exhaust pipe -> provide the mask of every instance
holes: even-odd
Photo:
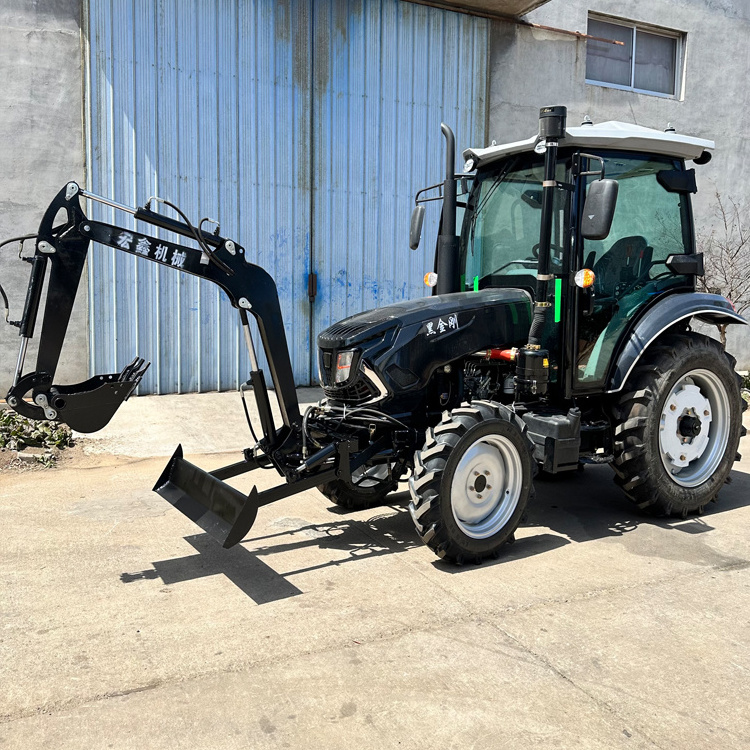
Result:
[[[436,295],[445,294],[459,291],[459,239],[456,234],[457,182],[455,178],[455,137],[450,127],[441,122],[441,130],[446,140],[446,174],[443,193],[444,199],[440,233],[438,237],[437,250],[437,278]]]
[[[532,321],[526,346],[519,350],[517,358],[515,400],[519,402],[534,402],[546,396],[549,378],[549,351],[541,348],[547,313],[550,306],[548,299],[548,284],[555,276],[549,273],[554,194],[557,188],[556,173],[558,142],[565,137],[567,109],[563,106],[542,107],[539,116],[539,140],[545,143],[544,176],[542,186],[542,198],[536,296]]]

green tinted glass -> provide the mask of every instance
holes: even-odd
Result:
[[[512,286],[524,286],[534,291],[538,261],[537,255],[540,232],[543,167],[542,157],[532,154],[526,154],[491,170],[478,173],[463,222],[460,240],[461,265],[465,290],[472,290],[478,277],[478,288]],[[569,194],[561,188],[556,191],[554,208],[550,271],[557,274],[562,267],[565,238],[565,209]],[[565,166],[561,163],[558,167],[558,180],[565,181]]]
[[[593,313],[579,318],[577,376],[579,383],[598,385],[606,375],[613,350],[621,334],[636,312],[653,297],[675,287],[690,283],[686,277],[674,274],[666,268],[665,261],[670,254],[690,252],[689,205],[687,196],[669,192],[658,183],[657,173],[662,170],[672,170],[678,165],[673,159],[619,154],[605,158],[606,176],[619,180],[619,193],[611,232],[604,241],[587,240],[584,245],[583,265],[595,272]]]

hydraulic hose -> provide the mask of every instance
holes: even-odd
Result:
[[[17,242],[21,242],[21,247],[23,247],[23,242],[38,236],[34,233],[8,239],[0,242],[0,249],[6,245]],[[4,316],[6,324],[10,322],[9,317],[9,300],[2,286],[0,284],[0,298],[2,298],[5,312]]]

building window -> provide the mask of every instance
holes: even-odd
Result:
[[[630,22],[613,22],[589,17],[588,30],[589,35],[623,42],[622,45],[587,39],[586,82],[594,84],[630,90],[660,96],[673,97],[677,95],[679,82],[679,62],[681,58],[682,35],[677,31],[647,29]]]

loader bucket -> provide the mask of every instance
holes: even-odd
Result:
[[[218,541],[226,548],[230,548],[242,540],[254,523],[258,509],[257,491],[254,487],[250,495],[246,495],[184,459],[180,444],[153,489],[153,490]]]
[[[137,387],[150,364],[137,357],[118,374],[113,374],[96,376],[82,383],[71,385],[57,385],[50,388],[51,403],[58,412],[58,418],[78,432],[87,433],[95,432],[107,425],[123,402],[129,398]]]

